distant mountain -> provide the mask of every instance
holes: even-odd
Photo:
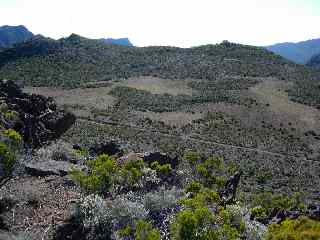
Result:
[[[34,36],[34,34],[28,30],[25,26],[19,25],[21,26],[4,26],[0,27],[0,51],[1,49],[1,48],[5,48],[10,47],[15,44],[18,43],[24,42],[24,41],[28,40]]]
[[[100,39],[103,40],[105,43],[117,45],[128,46],[133,46],[133,45],[128,38],[120,38],[118,39],[109,38],[105,39]]]
[[[320,53],[320,39],[314,39],[312,40],[304,41],[296,43],[289,43],[291,42],[283,43],[279,43],[274,45],[268,46],[265,48],[287,59],[299,64],[306,64],[309,59],[316,54]]]
[[[308,66],[315,68],[320,69],[320,54],[317,54],[311,57],[311,58],[307,63]]]

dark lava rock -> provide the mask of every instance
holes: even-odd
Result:
[[[151,164],[151,163],[156,161],[160,163],[162,165],[167,164],[171,164],[171,165],[174,169],[178,164],[178,157],[171,157],[167,154],[159,152],[146,152],[145,154],[144,152],[143,159],[145,163]]]
[[[97,156],[102,154],[106,154],[110,156],[115,155],[121,155],[123,154],[123,150],[122,150],[120,145],[116,144],[114,141],[110,141],[110,142],[96,144],[88,149],[91,156],[92,155]]]
[[[224,187],[224,188],[219,191],[219,194],[224,204],[232,204],[234,201],[236,196],[237,188],[239,184],[242,173],[240,172],[236,172],[234,175],[229,178]]]
[[[30,94],[23,93],[20,87],[12,81],[0,81],[0,99],[7,105],[9,110],[14,111],[18,114],[19,118],[11,121],[5,121],[3,117],[0,118],[0,124],[7,128],[13,128],[21,134],[26,144],[32,147],[39,147],[44,143],[59,137],[74,124],[76,119],[74,115],[57,108],[56,104],[52,98],[48,98],[40,95]]]

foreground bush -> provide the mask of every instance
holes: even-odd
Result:
[[[18,153],[22,143],[22,139],[21,135],[14,130],[12,129],[6,129],[8,130],[1,131],[0,134],[0,179],[5,178],[10,176],[14,168],[15,162],[16,164],[17,153]]]
[[[268,231],[269,229],[267,236],[266,235],[266,240],[316,240],[320,239],[320,223],[319,221],[315,221],[305,217],[301,217],[301,218],[294,220],[286,220],[280,224],[273,224],[269,226]]]
[[[89,169],[88,173],[78,170],[74,170],[70,173],[72,178],[79,183],[81,187],[90,192],[95,192],[104,194],[108,192],[112,188],[116,178],[118,169],[116,163],[114,159],[106,155],[100,155],[99,157],[93,160],[90,160],[86,163]]]

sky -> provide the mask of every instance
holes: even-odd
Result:
[[[57,39],[75,33],[88,38],[105,38],[110,37],[114,38],[127,37],[137,46],[164,45],[186,47],[218,43],[224,40],[238,43],[261,46],[282,42],[296,42],[309,39],[320,38],[320,0],[189,0],[92,0],[88,1],[82,0],[0,0],[0,25],[24,25],[34,33]]]

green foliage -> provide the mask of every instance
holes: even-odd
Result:
[[[14,152],[10,149],[6,143],[2,142],[0,142],[0,156],[1,162],[3,165],[3,169],[6,176],[10,175],[13,169],[14,163],[15,165],[15,160],[16,158]]]
[[[114,183],[115,179],[118,169],[116,163],[114,159],[106,155],[101,155],[95,159],[87,161],[86,163],[90,170],[88,174],[87,174],[82,171],[74,169],[70,174],[73,179],[80,184],[80,186],[89,191],[92,192],[106,193],[110,190]]]
[[[129,225],[128,225],[119,231],[119,236],[122,238],[129,237],[131,237],[129,236],[133,234],[133,230],[131,226]]]
[[[7,111],[6,111],[4,115],[7,120],[14,120],[18,118],[18,113],[14,111],[9,110]]]
[[[154,229],[151,223],[143,220],[139,220],[136,224],[136,231],[134,235],[136,240],[160,240],[161,238],[160,231],[156,229]]]
[[[196,166],[196,170],[197,172],[200,176],[203,181],[204,185],[208,187],[212,187],[216,186],[221,187],[225,185],[226,179],[222,174],[224,172],[225,168],[223,158],[217,157],[215,158],[210,158],[201,163]]]
[[[198,208],[194,211],[190,210],[184,210],[179,212],[176,216],[171,228],[172,239],[177,240],[207,240],[211,239],[213,240],[218,239],[218,233],[213,229],[214,221],[214,215],[210,212],[208,208]]]
[[[268,228],[268,232],[266,238],[266,240],[316,240],[320,239],[320,223],[319,221],[315,221],[305,217],[300,217],[299,219],[293,220],[286,220],[279,224],[271,224]]]
[[[259,206],[257,206],[253,208],[250,211],[250,213],[253,218],[257,218],[257,219],[266,217],[267,216],[266,211],[263,207]]]
[[[258,206],[257,210],[261,211],[263,209],[264,213],[268,215],[275,208],[277,208],[287,210],[294,208],[304,209],[305,207],[300,194],[297,193],[291,196],[283,194],[274,194],[270,192],[266,192],[255,195],[253,200],[252,205],[256,207]]]
[[[181,200],[181,204],[188,208],[195,209],[203,207],[210,205],[218,205],[221,203],[221,199],[218,193],[215,191],[205,188],[204,187],[201,191],[193,195],[192,197],[184,199]]]
[[[196,194],[199,193],[202,188],[203,188],[202,184],[197,181],[192,181],[191,183],[187,185],[186,190],[187,194],[188,193]]]
[[[4,131],[4,135],[6,136],[16,145],[22,142],[22,138],[20,134],[14,130],[12,129],[8,129]]]
[[[125,162],[123,166],[121,167],[120,171],[121,175],[125,178],[124,182],[130,184],[128,185],[132,185],[137,182],[142,175],[143,175],[142,170],[144,168],[144,164],[143,160],[139,159],[138,160],[134,160]]]
[[[163,176],[169,176],[167,175],[171,174],[172,170],[171,164],[167,164],[161,165],[159,162],[155,161],[156,162],[152,162],[150,166],[151,168],[152,169],[157,171],[157,173]]]
[[[16,156],[20,146],[22,139],[21,135],[14,130],[12,129],[7,129],[0,133],[0,161],[2,169],[4,172],[5,176],[10,176],[13,170],[16,160]]]

